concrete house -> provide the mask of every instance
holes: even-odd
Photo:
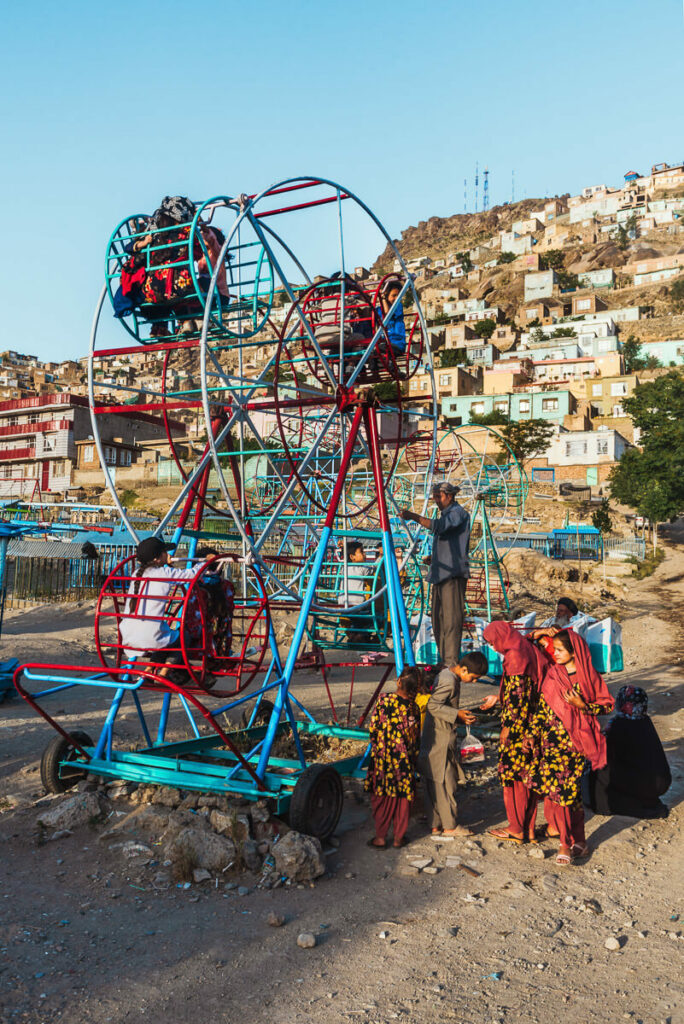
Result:
[[[614,287],[615,281],[615,273],[613,268],[603,268],[589,271],[578,274],[578,278],[581,284],[586,287],[597,288],[610,288]]]
[[[599,298],[595,295],[573,295],[572,300],[572,316],[590,314],[602,311],[606,309],[606,304]]]
[[[539,418],[553,423],[562,424],[564,417],[575,411],[577,399],[567,390],[551,390],[544,392],[510,392],[490,395],[466,396],[445,399],[442,403],[442,413],[449,422],[455,425],[467,424],[470,420],[471,415],[485,415],[492,412],[498,412],[514,421]]]
[[[555,271],[551,269],[534,273],[527,273],[524,279],[524,297],[526,302],[538,299],[550,298],[558,282],[558,277]]]

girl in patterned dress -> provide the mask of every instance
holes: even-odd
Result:
[[[416,786],[416,766],[420,743],[420,712],[414,700],[422,680],[421,669],[406,667],[398,677],[396,693],[383,694],[377,701],[370,720],[370,752],[368,769],[364,787],[371,795],[371,808],[375,826],[375,836],[367,844],[374,849],[387,849],[387,833],[393,827],[393,846],[397,848],[404,845]]]
[[[535,821],[538,798],[532,787],[534,775],[534,750],[528,739],[536,712],[541,681],[549,663],[547,657],[508,622],[492,622],[484,629],[484,640],[503,656],[503,672],[498,696],[486,697],[481,706],[482,710],[488,710],[501,703],[501,729],[499,747],[498,774],[503,787],[503,798],[508,821],[508,827],[491,829],[489,833],[498,839],[519,844],[526,840],[535,842]]]
[[[554,663],[547,671],[542,682],[537,712],[533,719],[531,740],[535,747],[534,788],[544,799],[544,812],[550,827],[559,834],[560,845],[556,863],[562,866],[569,865],[572,858],[578,859],[587,856],[589,851],[585,836],[580,783],[587,760],[594,770],[606,765],[606,740],[599,727],[597,716],[612,711],[613,701],[601,677],[592,665],[589,649],[585,641],[572,630],[561,630],[553,635]]]

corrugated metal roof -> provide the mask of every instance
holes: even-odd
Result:
[[[80,549],[77,553],[71,544],[58,541],[52,541],[20,539],[14,539],[9,542],[8,551],[8,556],[39,557],[55,557],[67,559],[80,556]]]

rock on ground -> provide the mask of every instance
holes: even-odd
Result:
[[[272,851],[278,872],[292,881],[301,882],[310,881],[325,873],[325,864],[320,841],[316,838],[308,836],[293,831],[285,835],[273,846]]]
[[[52,808],[41,813],[37,818],[38,824],[47,829],[58,830],[73,829],[83,826],[100,817],[109,805],[106,799],[96,792],[83,792],[62,801]]]
[[[164,858],[178,863],[185,858],[190,869],[201,868],[214,872],[221,871],[235,861],[236,853],[235,844],[229,839],[211,832],[192,828],[185,828],[167,842],[164,848]]]

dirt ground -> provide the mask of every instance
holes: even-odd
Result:
[[[673,769],[669,818],[648,823],[626,818],[590,818],[587,826],[593,855],[580,866],[558,868],[549,842],[543,860],[487,836],[486,829],[504,821],[499,787],[493,780],[494,749],[461,796],[462,820],[477,832],[474,842],[433,843],[418,818],[412,822],[408,849],[375,851],[364,845],[371,833],[367,805],[348,799],[334,845],[327,849],[327,873],[312,886],[256,890],[254,876],[241,876],[248,895],[206,884],[154,891],[149,870],[133,868],[87,827],[62,840],[38,844],[36,822],[41,794],[38,762],[52,730],[16,699],[0,708],[0,1024],[104,1024],[108,1022],[271,1024],[405,1021],[409,1024],[438,1022],[532,1024],[563,1019],[581,1024],[682,1022],[681,967],[684,944],[681,823],[684,776],[682,691],[684,652],[684,523],[668,534],[666,559],[651,578],[631,584],[622,609],[626,670],[607,679],[612,692],[627,681],[643,685],[649,693],[650,709]],[[92,664],[92,607],[51,606],[7,615],[1,657]],[[50,699],[69,726],[96,732],[104,717],[99,697],[67,693]],[[318,677],[300,679],[293,691],[323,713],[324,693]],[[437,874],[406,874],[410,859],[432,857]],[[455,853],[471,864],[478,877],[447,866],[446,857]],[[358,709],[372,689],[372,669],[354,697]],[[315,949],[299,949],[296,936],[305,930],[317,936]],[[473,706],[490,688],[478,683],[465,696]],[[271,910],[286,917],[285,927],[271,928],[265,921]],[[337,669],[333,689],[346,693],[345,670]],[[619,951],[605,948],[609,938],[619,939]]]

